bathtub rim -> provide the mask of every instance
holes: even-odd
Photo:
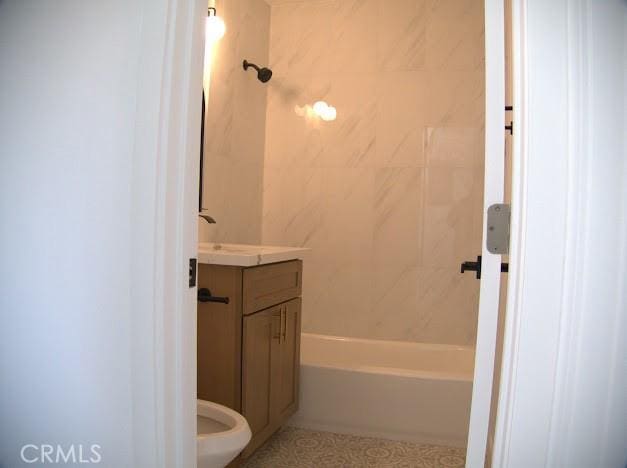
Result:
[[[421,378],[427,380],[447,380],[472,382],[474,375],[473,369],[458,372],[400,368],[389,366],[376,366],[352,364],[335,365],[312,360],[303,359],[303,354],[301,349],[300,366],[306,366],[365,373],[380,375],[390,375],[402,377]],[[360,338],[347,337],[301,332],[301,338],[305,336],[328,342],[346,342],[391,344],[396,347],[411,348],[418,348],[431,351],[443,350],[452,351],[458,351],[472,353],[473,357],[472,361],[474,365],[475,348],[471,346],[448,344],[428,343]]]

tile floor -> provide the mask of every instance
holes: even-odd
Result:
[[[270,440],[242,465],[242,468],[382,468],[392,467],[415,468],[463,467],[465,460],[465,449],[431,445],[426,445],[332,433],[311,431],[287,426],[273,436]]]

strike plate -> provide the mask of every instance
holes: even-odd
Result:
[[[510,222],[511,210],[510,205],[504,204],[495,204],[488,207],[487,218],[487,238],[486,242],[488,251],[494,254],[508,254],[509,250],[510,226]]]

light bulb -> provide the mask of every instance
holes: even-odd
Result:
[[[328,107],[327,103],[323,101],[318,101],[314,103],[313,108],[314,112],[320,117],[322,117],[326,111]]]
[[[325,112],[321,117],[323,120],[328,121],[332,121],[336,120],[337,114],[336,108],[331,106],[329,106]]]
[[[215,15],[211,15],[206,17],[206,36],[205,38],[207,42],[216,42],[224,36],[226,28],[223,20],[219,17]]]
[[[318,117],[325,121],[334,121],[337,116],[337,112],[335,108],[329,105],[323,101],[317,101],[313,106],[313,110]]]

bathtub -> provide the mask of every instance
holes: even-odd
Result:
[[[300,408],[288,423],[293,426],[310,429],[424,443],[439,444],[461,447],[465,446],[468,432],[474,360],[474,350],[470,347],[347,338],[303,333],[301,344]]]

